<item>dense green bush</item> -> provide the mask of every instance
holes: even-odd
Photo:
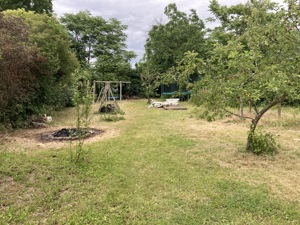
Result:
[[[79,67],[79,63],[74,54],[70,51],[69,35],[66,29],[53,17],[43,14],[36,14],[32,12],[26,12],[23,10],[8,10],[0,14],[0,29],[1,33],[0,42],[0,65],[1,69],[0,74],[0,122],[1,122],[13,127],[18,127],[23,125],[28,117],[34,114],[40,114],[49,113],[49,111],[60,109],[71,104],[71,100],[73,96],[73,86],[74,79],[72,75],[75,69]]]
[[[0,62],[0,117],[0,121],[15,126],[25,119],[27,109],[26,105],[28,105],[32,97],[33,91],[37,86],[36,77],[33,71],[33,65],[36,63],[41,63],[35,52],[34,46],[29,45],[29,38],[28,34],[29,30],[21,18],[5,18],[1,12],[0,14],[0,51],[1,55]]]

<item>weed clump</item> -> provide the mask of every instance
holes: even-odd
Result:
[[[249,137],[251,140],[251,142],[250,151],[258,155],[263,154],[268,154],[272,155],[277,152],[278,146],[272,134],[268,133],[265,133],[261,131],[257,131],[256,133],[252,132],[249,136]]]
[[[101,113],[100,115],[100,119],[101,121],[110,122],[116,122],[121,120],[125,120],[125,117],[122,115],[125,115],[125,112],[121,110],[114,110],[113,112],[107,113]]]

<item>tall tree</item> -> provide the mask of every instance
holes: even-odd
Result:
[[[127,71],[131,69],[130,64],[130,60],[136,56],[132,51],[125,51],[126,46],[125,42],[127,37],[124,31],[127,29],[127,26],[121,24],[121,22],[116,19],[111,19],[108,21],[99,16],[92,16],[89,11],[82,11],[76,14],[66,14],[60,19],[62,23],[69,31],[72,37],[71,39],[72,47],[76,53],[77,56],[80,61],[83,68],[90,68],[92,64],[96,64],[94,68],[101,78],[102,79],[113,79],[127,73]]]
[[[151,66],[155,70],[160,73],[164,73],[165,72],[183,58],[185,52],[190,51],[194,51],[203,55],[205,54],[204,45],[204,37],[205,33],[204,29],[205,27],[203,21],[198,16],[195,10],[191,10],[190,16],[178,10],[176,4],[169,4],[165,9],[164,13],[168,18],[167,24],[159,23],[153,26],[148,35],[149,36],[146,42],[145,49],[145,62]]]
[[[2,10],[12,9],[13,10],[21,8],[25,9],[27,11],[33,11],[37,13],[43,13],[52,14],[53,11],[52,0],[2,0],[2,3],[0,4],[0,8],[2,8]]]
[[[155,92],[156,92],[161,82],[161,77],[159,73],[151,68],[149,65],[150,64],[140,62],[137,66],[137,68],[140,74],[141,78],[141,84],[144,89],[145,94],[147,99],[147,104],[149,104],[151,103],[151,99],[149,99],[153,96],[155,96]]]
[[[74,50],[78,59],[83,67],[88,67],[92,59],[95,59],[96,55],[95,54],[95,48],[99,46],[104,44],[104,42],[107,25],[106,21],[100,16],[96,17],[92,16],[89,11],[82,11],[76,14],[64,14],[64,16],[60,18],[61,23],[67,28],[71,35],[71,39],[72,47]]]
[[[204,69],[205,76],[194,88],[193,95],[193,99],[196,104],[202,104],[207,108],[206,115],[209,118],[213,118],[216,113],[223,112],[234,114],[228,110],[227,106],[238,105],[241,101],[246,104],[250,102],[255,111],[253,116],[244,116],[245,119],[250,119],[251,123],[246,149],[258,153],[257,138],[255,131],[260,120],[267,111],[274,106],[288,99],[294,100],[300,98],[299,89],[300,75],[300,56],[299,51],[296,50],[300,44],[300,40],[298,26],[299,22],[297,18],[299,14],[297,10],[296,4],[292,4],[287,8],[279,8],[269,1],[253,1],[247,3],[251,9],[251,13],[245,18],[247,22],[244,32],[240,35],[235,36],[230,39],[227,44],[216,44],[211,56],[205,63],[195,65],[191,64],[196,69]],[[196,55],[188,54],[187,61]],[[265,135],[265,141],[271,136]],[[273,10],[269,10],[272,4]]]
[[[133,51],[129,51],[125,50],[127,46],[125,43],[127,36],[124,32],[127,28],[127,26],[122,25],[121,22],[113,18],[108,21],[105,38],[105,42],[101,45],[99,45],[95,50],[95,54],[97,58],[95,65],[95,69],[100,78],[106,80],[131,80],[131,74],[133,73],[133,69],[131,68],[130,61],[137,56]]]

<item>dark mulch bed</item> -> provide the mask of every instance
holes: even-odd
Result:
[[[78,130],[75,128],[64,128],[57,131],[48,133],[42,133],[40,137],[42,141],[47,141],[45,142],[52,141],[60,141],[75,140],[80,138],[84,138],[85,139],[102,133],[105,131],[101,130],[92,128],[88,129],[82,129]]]

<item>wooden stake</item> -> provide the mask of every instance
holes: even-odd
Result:
[[[240,116],[243,117],[244,116],[243,113],[243,98],[244,97],[240,96]]]
[[[119,96],[120,100],[121,102],[122,100],[122,83],[124,82],[120,81],[120,98]]]
[[[96,82],[94,79],[93,84],[93,104],[97,103],[96,102],[96,98],[98,97],[95,97],[96,93]]]
[[[278,117],[281,117],[282,105],[280,102],[278,105]]]

